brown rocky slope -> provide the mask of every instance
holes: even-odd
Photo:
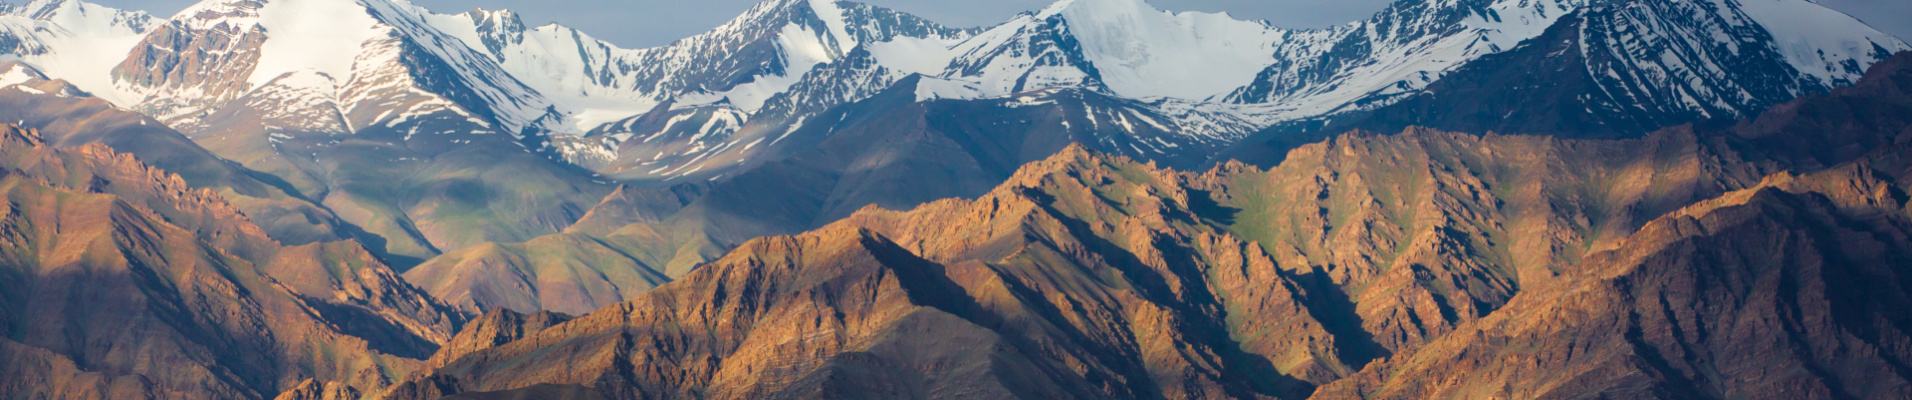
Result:
[[[448,340],[463,318],[404,282],[351,241],[286,247],[266,237],[261,229],[213,191],[189,188],[179,176],[161,172],[98,143],[61,151],[42,140],[38,133],[9,126],[0,129],[0,192],[7,200],[0,226],[0,310],[0,377],[0,397],[98,399],[265,399],[307,381],[374,391],[424,364],[420,359]]]
[[[116,107],[105,100],[93,97],[63,80],[47,79],[38,71],[21,62],[0,62],[0,71],[27,76],[27,80],[0,89],[0,120],[34,129],[48,145],[64,148],[100,143],[119,152],[133,155],[144,163],[178,175],[194,187],[212,189],[242,210],[274,239],[294,245],[353,238],[352,230],[328,210],[276,178],[230,163],[196,144],[185,136],[144,115]]]
[[[1912,219],[1903,187],[1875,176],[1864,164],[1804,177],[1777,176],[1767,184],[1688,207],[1650,223],[1616,249],[1590,256],[1564,281],[1531,289],[1497,313],[1325,388],[1314,397],[1387,399],[1704,398],[1767,399],[1842,398],[1905,398],[1912,395],[1912,370],[1907,370],[1912,323],[1902,311],[1912,307],[1907,272],[1912,270]]]

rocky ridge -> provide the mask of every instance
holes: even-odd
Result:
[[[1555,398],[1590,395],[1638,398],[1888,398],[1912,394],[1912,384],[1898,366],[1904,363],[1905,320],[1890,310],[1902,309],[1909,224],[1903,178],[1875,173],[1867,163],[1806,176],[1778,175],[1759,186],[1690,206],[1649,223],[1614,250],[1591,255],[1564,282],[1536,287],[1493,316],[1462,326],[1453,333],[1321,390],[1316,398]]]
[[[450,338],[466,319],[405,282],[352,241],[284,248],[213,191],[190,188],[182,178],[146,166],[132,157],[95,143],[63,151],[48,145],[37,132],[8,126],[0,134],[0,161],[5,167],[4,185],[9,202],[4,232],[7,282],[0,290],[0,319],[5,321],[6,382],[0,389],[9,397],[193,399],[198,398],[267,398],[310,379],[371,390],[423,365],[421,359]]]

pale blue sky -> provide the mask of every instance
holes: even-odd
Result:
[[[573,27],[621,46],[630,48],[656,46],[709,29],[735,16],[759,0],[410,0],[442,13],[462,12],[475,7],[512,9],[522,13],[527,24],[538,25],[554,22]],[[1313,28],[1339,24],[1366,18],[1386,5],[1391,0],[1149,0],[1159,8],[1181,11],[1225,11],[1243,19],[1262,19],[1287,28]],[[1019,12],[1042,8],[1053,0],[862,0],[867,3],[914,13],[946,24],[958,26],[985,26],[1000,22]],[[1912,37],[1912,0],[1817,0],[1821,3],[1855,16],[1882,30],[1903,38]],[[196,0],[87,0],[116,7],[146,10],[160,16],[169,16]]]

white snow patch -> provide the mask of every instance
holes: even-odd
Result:
[[[957,80],[922,77],[918,83],[916,90],[916,98],[918,102],[942,99],[976,99],[986,97],[983,91],[976,84]]]
[[[12,86],[32,80],[36,77],[27,71],[24,66],[16,65],[4,72],[0,74],[0,87]]]
[[[1227,15],[1195,12],[1174,13],[1158,10],[1139,0],[1076,0],[1059,11],[1082,48],[1085,58],[1094,64],[1107,88],[1128,97],[1172,97],[1197,100],[1224,94],[1251,83],[1258,73],[1274,62],[1273,45],[1283,32],[1263,23],[1234,20]]]
[[[804,123],[808,116],[801,117],[784,132],[770,143],[774,145],[797,131],[804,126]]]
[[[640,110],[628,109],[585,108],[568,117],[572,127],[580,132],[587,132],[598,127],[624,120],[644,112]]]
[[[837,49],[844,50],[855,48],[858,43],[852,36],[848,34],[844,11],[835,0],[810,0],[809,2],[814,12],[824,23],[830,34],[834,39]]]
[[[917,38],[900,36],[891,41],[867,44],[866,48],[882,66],[905,73],[914,73],[929,76],[936,76],[944,73],[956,55],[952,49],[960,40],[936,38]]]
[[[686,113],[671,117],[658,132],[660,134],[669,132],[674,125],[692,118],[696,116],[694,113]],[[646,142],[650,141],[647,137]]]

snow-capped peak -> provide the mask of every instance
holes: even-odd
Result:
[[[722,100],[744,110],[754,112],[772,97],[785,91],[817,66],[839,60],[858,44],[857,38],[852,36],[843,5],[836,0],[770,0],[757,5],[743,15],[710,32],[677,42],[670,46],[643,50],[650,55],[672,58],[671,62],[731,64],[738,60],[700,60],[708,55],[695,53],[713,52],[734,54],[752,50],[755,46],[769,46],[774,48],[776,58],[767,65],[754,66],[761,69],[729,82],[704,82],[674,93],[656,94],[681,101],[690,98]],[[726,68],[754,68],[745,63]]]
[[[0,15],[0,35],[9,37],[0,46],[11,45],[3,51],[56,79],[63,79],[95,95],[116,101],[121,99],[113,92],[109,72],[155,23],[155,19],[144,12],[121,10],[76,0],[38,0],[22,6],[6,8],[4,15]]]
[[[465,41],[469,46],[489,53],[506,71],[558,103],[573,132],[587,131],[605,123],[641,114],[668,100],[681,106],[720,104],[753,112],[764,106],[765,102],[786,92],[817,67],[838,62],[860,46],[906,38],[962,36],[961,31],[938,26],[915,17],[867,5],[831,0],[771,0],[760,3],[712,30],[659,47],[627,50],[558,24],[526,29],[511,12],[478,10],[458,16],[431,19],[439,29]]]
[[[304,84],[333,86],[316,88],[339,100],[347,115],[368,120],[347,121],[353,126],[363,127],[442,112],[488,127],[493,124],[512,134],[538,129],[550,119],[550,102],[499,68],[494,61],[427,22],[438,16],[403,0],[207,0],[181,11],[133,50],[113,74],[116,86],[136,101],[136,108],[189,133],[200,126],[200,119],[276,81],[277,86]],[[361,106],[387,108],[389,112],[350,113]],[[278,80],[281,76],[310,74],[330,78]],[[302,89],[286,93],[314,93]]]
[[[155,20],[145,12],[121,10],[76,0],[36,0],[18,8],[17,14],[27,18],[49,22],[78,36],[92,37],[126,35],[142,33],[151,27]]]
[[[239,32],[247,30],[258,24],[258,9],[262,7],[261,2],[244,0],[206,0],[194,4],[182,10],[169,19],[168,23],[178,23],[195,30],[204,30],[218,28]]]
[[[385,35],[379,23],[360,0],[206,0],[186,8],[174,16],[171,21],[196,31],[217,29],[240,35],[257,28],[268,38],[261,47],[259,57],[245,81],[250,87],[257,87],[288,73],[299,71],[310,71],[341,79],[351,76],[353,64],[367,42]]]
[[[260,49],[260,59],[247,81],[253,85],[261,85],[287,73],[302,70],[308,70],[339,79],[351,76],[354,62],[365,47],[365,43],[384,36],[378,21],[368,14],[367,9],[354,0],[271,0],[258,10],[258,23],[271,38]]]

